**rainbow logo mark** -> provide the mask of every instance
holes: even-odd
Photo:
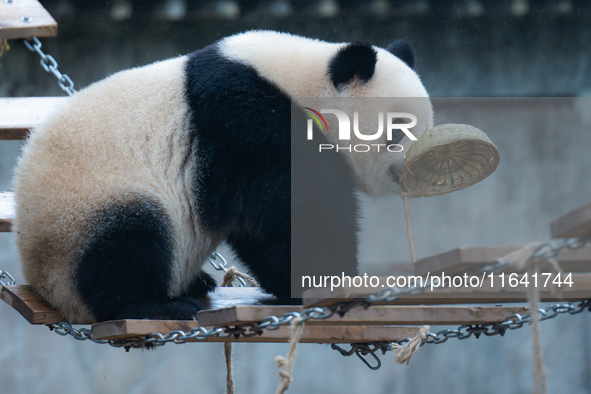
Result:
[[[326,122],[323,116],[317,111],[308,107],[303,108],[312,112],[308,112],[308,116],[309,114],[316,122],[322,131],[323,130],[327,131],[328,127]],[[322,123],[325,125],[323,129]],[[320,120],[322,120],[321,124]]]

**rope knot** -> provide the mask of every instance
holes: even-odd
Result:
[[[277,368],[283,368],[288,364],[288,360],[284,357],[279,355],[275,357],[276,367]],[[291,375],[291,371],[285,370],[287,369],[281,369],[283,370],[279,371],[279,375],[282,380],[284,379],[289,381],[289,382],[293,381],[293,379]]]
[[[420,347],[427,338],[427,334],[429,333],[430,329],[430,325],[425,325],[420,327],[419,331],[416,336],[402,346],[396,343],[392,343],[392,350],[395,355],[395,361],[401,364],[406,363],[408,366],[410,360]]]
[[[291,331],[290,344],[288,352],[285,358],[279,355],[274,358],[278,368],[282,368],[279,372],[279,384],[275,394],[283,394],[288,389],[290,381],[293,381],[292,376],[292,370],[295,362],[296,354],[296,347],[303,333],[305,324],[300,317],[295,317],[291,323],[290,327]]]
[[[234,266],[230,266],[224,274],[222,283],[220,287],[227,287],[231,286],[234,281],[238,278],[242,278],[248,282],[252,287],[257,287],[259,286],[255,279],[251,276],[241,272]]]

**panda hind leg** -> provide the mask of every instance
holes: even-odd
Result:
[[[97,321],[124,319],[140,319],[191,320],[195,318],[198,311],[205,308],[200,302],[188,296],[171,298],[167,295],[173,260],[170,224],[165,210],[156,200],[142,196],[108,206],[94,218],[91,237],[76,265],[74,280],[78,293]]]

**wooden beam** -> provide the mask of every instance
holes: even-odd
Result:
[[[307,322],[308,325],[399,325],[415,324],[444,325],[454,324],[479,324],[504,321],[508,316],[518,313],[523,314],[528,312],[529,308],[521,306],[502,307],[497,306],[373,306],[367,309],[361,307],[350,310],[347,314],[342,317],[337,314],[327,319],[317,320],[312,319]],[[235,306],[227,308],[203,311],[198,314],[198,321],[204,326],[231,326],[262,321],[267,316],[273,315],[279,317],[289,312],[301,311],[304,307],[284,306]]]
[[[13,140],[24,139],[28,136],[29,130],[41,124],[57,107],[67,99],[67,97],[28,97],[26,98],[0,98],[0,140]]]
[[[0,298],[21,314],[30,324],[55,324],[65,319],[56,311],[47,305],[43,299],[37,294],[31,286],[25,285],[18,286],[3,286],[0,293]]]
[[[516,302],[527,302],[527,288],[521,283],[514,287],[509,286],[507,273],[505,276],[504,286],[501,286],[501,280],[500,276],[495,276],[492,285],[488,275],[480,287],[461,287],[457,288],[451,287],[427,289],[422,294],[412,295],[406,295],[401,298],[391,302],[383,302],[379,305],[455,304],[490,303],[498,304]],[[332,290],[328,288],[317,288],[306,290],[303,297],[303,303],[305,307],[331,305],[340,301],[362,298],[379,292],[382,288],[348,287],[339,287]],[[540,282],[538,284],[541,301],[577,301],[591,298],[591,274],[572,274],[573,287],[555,287],[550,284],[543,288],[542,278],[538,278]],[[385,283],[385,278],[381,278],[381,283]],[[517,274],[519,279],[524,274]]]
[[[414,262],[415,274],[419,275],[436,274],[443,272],[446,274],[457,274],[465,272],[485,266],[488,262],[496,258],[502,257],[513,251],[517,250],[521,246],[487,246],[485,247],[462,247],[440,254],[422,259]],[[591,271],[591,245],[578,249],[564,249],[558,253],[557,259],[562,269],[566,272],[587,272]],[[541,271],[553,272],[552,268],[546,265],[542,264]],[[509,269],[505,272],[515,272]]]
[[[0,192],[0,232],[9,232],[11,227],[11,222],[14,217],[14,198],[13,193],[5,192]]]
[[[553,238],[585,237],[591,235],[591,204],[589,204],[574,210],[555,220],[551,224],[551,234]]]
[[[350,343],[359,342],[390,341],[415,336],[418,332],[419,327],[413,326],[360,326],[316,325],[310,326],[306,325],[301,339],[301,343]],[[186,332],[200,324],[196,321],[166,321],[144,320],[120,320],[93,324],[92,329],[94,339],[118,339],[136,337],[143,337],[156,332],[166,334],[173,330],[179,329]],[[266,330],[260,335],[252,337],[226,338],[210,337],[207,342],[270,342],[275,343],[288,342],[290,338],[290,326],[284,326],[277,330],[270,331]],[[204,340],[193,340],[190,342],[205,342]]]
[[[56,22],[37,0],[2,0],[0,3],[0,39],[20,39],[29,38],[34,36],[41,37],[52,37],[57,36],[58,27]]]

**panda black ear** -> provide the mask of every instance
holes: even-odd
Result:
[[[342,88],[342,85],[351,81],[356,77],[365,82],[369,81],[372,77],[374,73],[377,60],[377,53],[371,45],[367,44],[354,42],[340,49],[329,62],[328,69],[329,76],[332,82],[337,89]]]
[[[407,64],[410,68],[414,68],[415,60],[415,54],[413,49],[407,41],[403,40],[396,40],[388,45],[387,50]]]

